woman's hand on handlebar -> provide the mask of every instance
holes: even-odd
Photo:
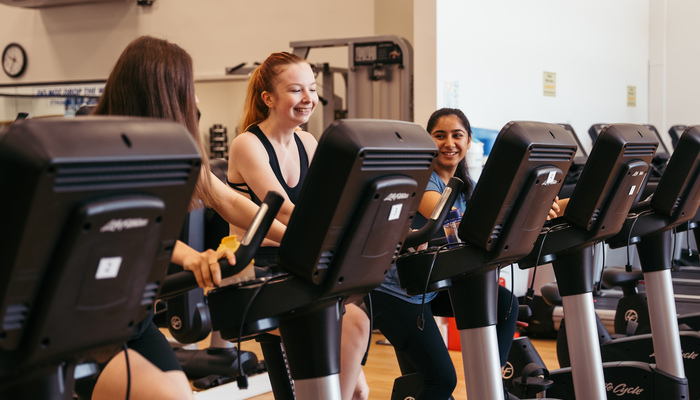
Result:
[[[200,253],[182,242],[178,241],[173,251],[172,262],[183,266],[184,269],[193,272],[199,286],[203,288],[211,288],[220,285],[222,279],[221,268],[217,260],[226,258],[231,265],[235,265],[235,257],[233,253],[230,249],[224,249],[216,251],[210,249]]]
[[[547,220],[548,220],[563,216],[569,201],[569,198],[560,199],[557,195],[548,215]]]
[[[559,200],[558,196],[556,196],[554,201],[546,219],[546,220],[550,220],[558,217],[558,216],[561,212],[562,211],[559,204]]]

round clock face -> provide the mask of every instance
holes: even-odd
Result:
[[[24,72],[27,60],[25,51],[19,44],[13,43],[5,47],[2,57],[2,66],[5,73],[11,77],[18,77]]]

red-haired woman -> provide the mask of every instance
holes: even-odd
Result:
[[[240,125],[242,131],[231,143],[228,175],[229,185],[258,203],[270,189],[283,194],[285,201],[277,218],[287,225],[317,145],[315,138],[310,133],[300,130],[299,126],[307,122],[319,101],[314,73],[308,61],[293,54],[281,52],[271,54],[252,74],[246,97],[244,113]],[[364,311],[354,304],[347,304],[343,318],[341,352],[340,384],[343,399],[367,399],[369,391],[362,370],[362,361],[366,351],[369,338],[369,321]],[[256,255],[256,265],[264,267],[273,266],[278,244],[268,241]]]

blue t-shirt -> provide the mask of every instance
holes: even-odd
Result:
[[[395,263],[387,273],[384,281],[376,290],[402,299],[411,303],[420,304],[423,299],[423,295],[419,295],[411,297],[407,295],[405,290],[401,288]],[[440,178],[434,170],[425,189],[426,192],[431,191],[441,193],[445,190],[446,185]],[[453,206],[458,209],[463,213],[466,208],[466,198],[464,194],[460,193]],[[418,229],[428,222],[426,218],[417,212],[412,225],[412,229]],[[425,303],[431,301],[438,293],[432,292],[425,295]]]

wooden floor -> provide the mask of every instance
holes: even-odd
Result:
[[[393,380],[400,374],[393,347],[376,343],[385,338],[380,334],[374,334],[368,360],[364,370],[370,389],[369,400],[390,400]],[[541,340],[531,339],[533,344],[545,363],[547,368],[551,370],[558,368],[558,363],[556,357],[555,340]],[[458,383],[453,395],[455,400],[467,400],[463,373],[462,354],[457,351],[450,351],[457,371]],[[243,350],[252,351],[262,358],[259,347],[253,340],[242,345]],[[250,398],[254,400],[275,400],[271,392]]]

